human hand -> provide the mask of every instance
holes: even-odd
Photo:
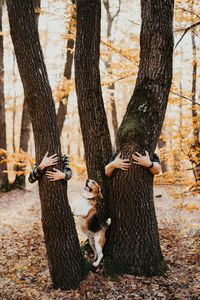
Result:
[[[136,152],[134,152],[136,153],[132,155],[133,161],[134,159],[133,163],[136,164],[143,166],[148,168],[149,167],[153,164],[152,163],[150,159],[149,154],[146,150],[145,152],[145,154],[143,157],[140,153]]]
[[[54,172],[50,171],[47,171],[46,174],[47,178],[51,181],[55,181],[60,180],[65,178],[65,173],[64,173],[59,170],[55,168],[53,168]]]
[[[48,151],[47,151],[41,162],[39,166],[40,169],[42,170],[47,167],[50,166],[55,165],[58,161],[58,157],[56,153],[48,157]]]
[[[116,168],[126,171],[128,170],[130,166],[130,162],[129,159],[121,159],[120,157],[121,153],[120,152],[114,160],[113,160],[112,164],[114,168]]]

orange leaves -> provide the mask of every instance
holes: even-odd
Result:
[[[27,174],[26,170],[25,172],[25,167],[28,166],[30,166],[34,164],[35,160],[32,156],[20,149],[18,152],[13,153],[9,153],[3,149],[0,149],[0,155],[4,154],[3,155],[2,160],[1,159],[0,163],[4,163],[4,162],[8,163],[14,167],[15,166],[19,166],[24,167],[24,170],[22,171],[16,171],[9,168],[8,171],[4,171],[4,172],[9,173],[13,173],[17,175]]]
[[[64,76],[63,78],[56,90],[55,89],[54,95],[57,101],[59,101],[59,102],[64,100],[70,93],[72,91],[75,89],[75,85],[74,80],[67,80],[66,76],[65,78]]]

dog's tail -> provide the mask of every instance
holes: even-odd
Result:
[[[111,223],[111,218],[108,218],[106,222],[107,225],[109,226]]]

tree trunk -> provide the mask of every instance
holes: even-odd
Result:
[[[114,136],[114,145],[115,147],[117,137],[118,125],[117,112],[115,98],[115,84],[113,83],[108,86],[109,98],[111,106],[111,113],[112,121]],[[110,5],[110,0],[104,0],[103,2],[106,10],[107,22],[107,39],[110,39],[112,34],[112,26],[115,19],[118,15],[120,10],[121,1],[119,1],[119,7],[118,11],[113,17],[111,16]],[[106,63],[106,67],[109,71],[109,75],[111,76],[112,75],[111,64],[112,60],[110,56],[108,60]]]
[[[71,78],[72,69],[73,61],[73,57],[74,41],[73,39],[69,37],[67,43],[67,47],[66,60],[64,72],[64,79],[66,80],[70,80]],[[57,119],[59,131],[60,136],[61,135],[63,126],[65,120],[66,112],[67,114],[67,109],[68,99],[69,95],[67,95],[63,97],[59,103],[59,106],[57,115]],[[71,2],[74,6],[75,4],[75,0],[71,0]],[[72,34],[70,28],[68,34]],[[72,18],[75,18],[75,16],[72,16]]]
[[[127,157],[132,161],[131,155],[136,151],[143,153],[146,149],[152,156],[159,138],[165,113],[171,83],[172,75],[173,33],[172,23],[173,17],[173,0],[164,1],[160,0],[141,0],[142,14],[142,25],[140,39],[140,64],[135,89],[128,105],[127,110],[119,129],[117,140],[117,153],[121,152],[123,157]],[[126,273],[140,275],[162,275],[166,270],[166,264],[160,249],[158,229],[157,224],[153,199],[153,176],[148,169],[131,163],[128,173],[121,170],[115,170],[111,180],[110,211],[112,220],[110,237],[105,252],[106,257],[105,262],[105,269],[108,274],[122,274]]]
[[[159,137],[158,142],[158,146],[159,150],[163,151],[164,153],[165,151],[166,145],[166,141],[161,137]],[[162,173],[166,173],[168,168],[167,167],[167,163],[165,159],[162,159],[160,164],[161,164]]]
[[[108,187],[104,169],[107,159],[111,156],[112,150],[110,136],[104,106],[100,82],[99,60],[100,44],[100,31],[101,9],[101,0],[77,0],[77,29],[75,55],[75,75],[76,89],[78,100],[78,106],[85,153],[88,175],[91,178],[95,180],[102,186],[104,195],[106,195]]]
[[[28,144],[30,139],[31,125],[31,119],[27,102],[27,100],[28,99],[24,98],[23,108],[21,124],[20,138],[20,142],[19,149],[23,150],[24,152],[28,152]],[[19,175],[16,175],[15,180],[12,187],[25,188],[25,175],[23,174]],[[41,3],[41,0],[34,0],[34,4],[36,17],[37,27],[39,24],[39,19]],[[16,166],[15,169],[18,172],[24,172],[26,167],[22,166]]]
[[[196,94],[197,74],[197,57],[196,52],[197,50],[195,38],[195,33],[193,29],[191,33],[192,43],[192,51],[193,57],[192,55],[193,60],[192,63],[193,67],[192,74],[192,117],[193,133],[193,137],[194,141],[190,149],[189,153],[189,157],[193,167],[195,179],[197,184],[200,184],[200,149],[199,132],[200,126],[198,120],[198,115],[195,102],[196,102]]]
[[[6,121],[5,108],[4,87],[4,71],[3,52],[4,52],[3,45],[3,35],[0,35],[0,185],[0,189],[4,190],[8,190],[9,186],[8,178],[8,174],[3,172],[3,171],[7,170],[7,164],[5,163],[1,163],[1,161],[5,159],[6,157],[6,152],[3,152],[7,150],[6,131]],[[2,32],[2,14],[3,0],[0,0],[0,32]],[[2,148],[4,151],[1,150]]]
[[[39,38],[34,10],[33,2],[21,0],[7,0],[9,18],[11,34],[20,73],[32,121],[35,144],[36,158],[36,162],[39,163],[47,150],[51,154],[56,153],[61,158],[61,150],[57,125],[55,107],[41,48]],[[83,277],[84,269],[83,261],[75,228],[74,220],[67,200],[67,185],[65,181],[49,182],[44,175],[39,181],[39,192],[41,201],[42,215],[42,223],[47,252],[49,266],[54,288],[69,289],[77,287],[80,281]],[[60,158],[57,168],[61,169],[62,163]]]

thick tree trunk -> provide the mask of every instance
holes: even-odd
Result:
[[[47,150],[51,154],[56,153],[61,157],[61,153],[58,128],[57,125],[55,108],[51,90],[40,44],[33,4],[30,0],[26,1],[22,0],[7,0],[7,4],[10,24],[11,34],[20,73],[24,89],[24,93],[29,107],[32,123],[35,143],[36,159],[38,164]],[[77,287],[80,281],[83,277],[84,266],[74,222],[67,200],[67,185],[65,181],[49,182],[44,175],[39,182],[39,190],[41,202],[42,214],[42,222],[47,252],[49,266],[54,288],[68,289]],[[61,159],[57,166],[60,170],[62,164]]]
[[[71,78],[73,61],[73,57],[74,41],[73,39],[69,37],[67,43],[66,64],[65,62],[65,66],[64,73],[63,75],[66,80],[70,80]],[[57,116],[58,127],[59,129],[59,134],[61,135],[64,122],[67,111],[68,99],[69,95],[66,95],[60,100],[59,105]],[[75,0],[71,0],[72,4],[75,5]],[[72,34],[70,28],[68,34]],[[71,17],[75,18],[75,16],[73,16]]]
[[[107,159],[111,156],[112,150],[110,136],[102,96],[100,81],[99,62],[100,40],[101,0],[77,0],[77,29],[75,55],[75,75],[76,89],[78,100],[78,106],[85,153],[88,175],[91,178],[97,181],[103,188],[104,196],[106,195],[107,187],[107,179],[105,175],[104,167]]]
[[[5,108],[4,87],[4,75],[3,50],[3,35],[0,35],[0,189],[7,190],[8,190],[9,185],[8,180],[8,174],[3,172],[7,170],[7,164],[2,162],[6,157],[6,152],[2,152],[1,148],[5,151],[7,150],[6,133],[6,121]],[[2,32],[2,12],[3,0],[0,0],[0,32]]]
[[[117,152],[121,152],[123,157],[127,157],[131,160],[131,155],[136,151],[143,153],[145,149],[152,155],[155,149],[160,134],[165,113],[172,76],[173,31],[172,25],[173,15],[173,0],[164,1],[160,0],[141,0],[142,12],[142,25],[140,39],[141,50],[140,55],[140,64],[135,89],[128,106],[127,111],[118,132],[117,147]],[[111,180],[110,211],[112,220],[110,237],[105,252],[106,257],[105,262],[105,269],[108,274],[120,274],[127,273],[141,275],[158,275],[163,274],[166,270],[166,264],[162,255],[159,242],[159,237],[154,205],[153,198],[153,176],[147,168],[132,164],[128,172],[124,172],[116,169]]]
[[[23,150],[24,152],[28,152],[28,144],[30,139],[31,125],[31,119],[28,106],[27,100],[28,99],[24,98],[23,108],[21,125],[20,138],[20,142],[19,149]],[[17,175],[13,184],[13,187],[24,188],[25,186],[25,175],[23,174],[19,175]],[[41,0],[34,0],[34,4],[36,17],[37,27],[39,23],[40,8],[41,6]],[[15,170],[18,172],[23,172],[25,171],[25,167],[23,166],[16,166]]]

